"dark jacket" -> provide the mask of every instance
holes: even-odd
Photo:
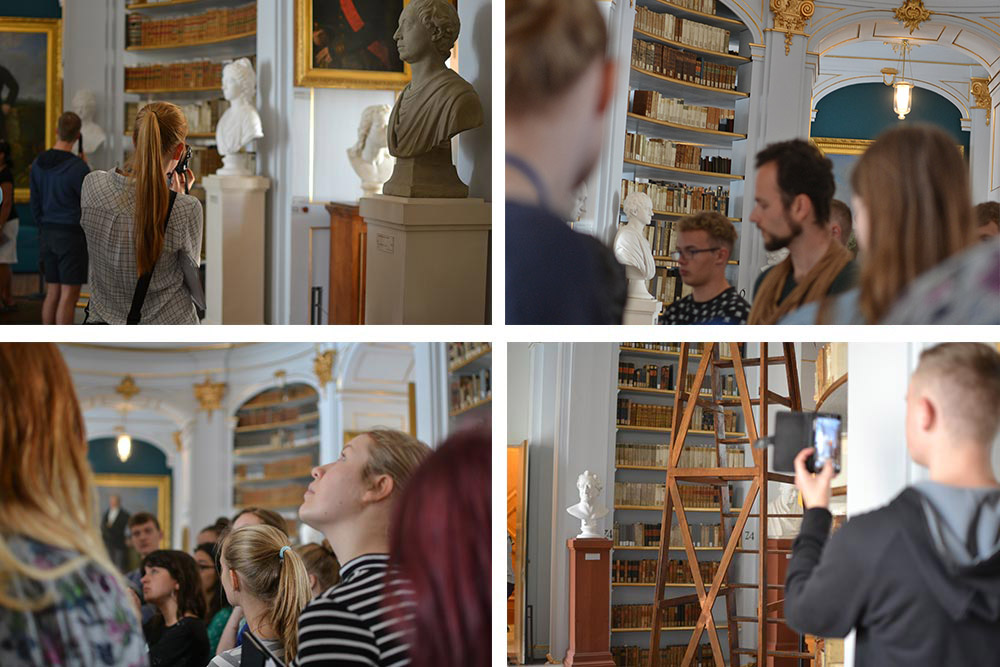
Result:
[[[904,490],[888,506],[850,519],[836,534],[828,538],[832,515],[825,509],[807,509],[787,572],[784,611],[789,626],[799,632],[825,637],[841,637],[856,629],[856,667],[903,667],[1000,666],[1000,491],[962,489],[928,482]]]
[[[67,151],[51,149],[40,154],[31,166],[30,175],[30,203],[33,216],[38,226],[67,225],[79,227],[81,215],[81,193],[83,181],[90,170],[86,163],[76,155]]]

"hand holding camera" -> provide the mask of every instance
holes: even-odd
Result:
[[[180,194],[188,194],[195,181],[195,176],[189,167],[192,154],[191,146],[186,146],[184,155],[170,175],[169,185],[171,189]]]
[[[816,448],[810,447],[800,451],[794,460],[795,474],[795,485],[801,495],[803,504],[805,509],[829,507],[831,495],[831,483],[835,473],[833,458],[827,458],[818,474],[814,474],[807,466],[807,460],[815,454]]]

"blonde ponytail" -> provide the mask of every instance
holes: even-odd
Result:
[[[297,651],[297,623],[299,614],[311,598],[308,576],[303,561],[293,549],[282,549],[289,544],[288,537],[276,528],[265,525],[245,526],[231,532],[223,539],[220,552],[228,567],[239,574],[246,593],[266,604],[269,610],[266,620],[271,629],[277,634],[282,644],[286,663],[293,660]]]
[[[154,102],[143,107],[137,114],[133,139],[135,151],[130,171],[135,180],[135,227],[134,231],[137,274],[141,275],[152,268],[162,251],[169,196],[165,175],[165,162],[171,151],[187,137],[187,119],[176,105],[163,102]]]

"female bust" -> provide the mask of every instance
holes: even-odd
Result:
[[[629,284],[627,297],[648,300],[653,298],[646,289],[646,282],[655,275],[655,265],[650,244],[645,235],[645,228],[650,222],[652,214],[652,202],[647,194],[640,192],[632,192],[627,196],[623,207],[628,219],[627,223],[618,229],[614,243],[614,252],[617,259],[625,268]]]
[[[260,117],[254,106],[255,92],[255,73],[248,58],[240,58],[225,66],[222,77],[223,94],[231,105],[217,122],[216,139],[218,151],[223,157],[224,166],[216,173],[223,174],[249,175],[248,163],[245,156],[240,154],[247,143],[263,136]]]

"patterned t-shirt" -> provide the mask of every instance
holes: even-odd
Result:
[[[52,602],[35,611],[17,611],[0,605],[0,665],[45,665],[55,667],[144,667],[149,664],[144,637],[125,592],[113,576],[89,560],[80,567],[51,581],[40,581],[14,576],[6,585],[6,594],[22,600],[38,600],[48,595]],[[50,546],[26,537],[5,536],[6,545],[21,562],[43,570],[51,570],[80,555],[74,552]]]
[[[730,287],[717,296],[705,302],[696,302],[691,294],[675,301],[667,307],[660,319],[660,324],[745,324],[750,311],[750,305],[739,294],[734,287]]]

